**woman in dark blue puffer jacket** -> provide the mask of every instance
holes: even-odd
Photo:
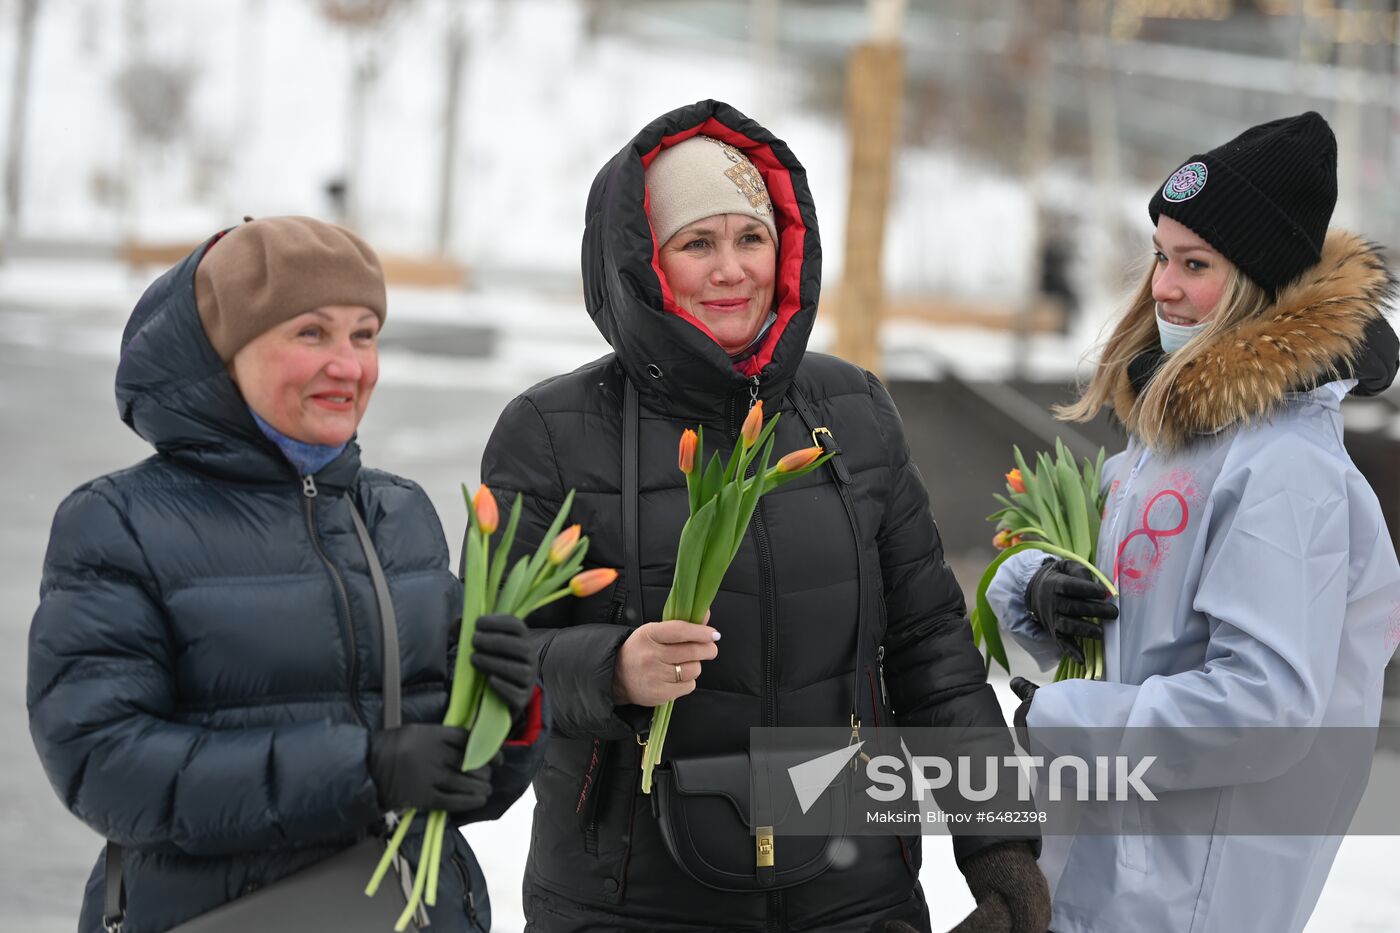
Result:
[[[126,933],[161,932],[335,854],[381,826],[383,813],[408,806],[448,809],[458,822],[498,817],[527,786],[540,748],[540,697],[523,623],[504,617],[481,620],[472,659],[517,716],[517,731],[493,767],[462,775],[456,768],[467,733],[443,726],[461,592],[436,514],[421,488],[403,478],[361,467],[354,434],[378,376],[376,337],[385,313],[384,281],[373,250],[345,230],[306,218],[272,218],[246,223],[207,242],[150,286],[125,327],[116,396],[123,421],[157,449],[153,457],[77,488],[60,507],[54,521],[29,648],[28,703],[32,736],[52,785],[70,811],[123,850]],[[481,869],[459,833],[449,833],[432,930],[489,929],[490,911]],[[352,523],[352,509],[362,515],[387,580],[399,626],[404,727],[383,730],[381,624],[366,557]],[[88,884],[79,930],[94,933],[102,928],[103,882],[100,860]]]

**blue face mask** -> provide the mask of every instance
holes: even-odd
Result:
[[[262,433],[276,444],[286,458],[295,468],[300,476],[313,475],[335,460],[347,445],[343,444],[333,446],[307,443],[289,437],[278,430],[249,408],[250,413]]]
[[[1174,324],[1163,319],[1158,308],[1155,314],[1161,344],[1164,351],[1168,354],[1172,353],[1184,346],[1190,339],[1205,329],[1209,325],[1204,321],[1192,326]]]

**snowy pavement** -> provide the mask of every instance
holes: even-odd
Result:
[[[42,558],[53,511],[66,493],[83,481],[143,458],[150,451],[118,420],[111,389],[124,313],[146,283],[115,266],[41,268],[33,264],[0,266],[0,450],[4,451],[4,482],[0,489],[1,602],[8,610],[0,621],[0,747],[7,749],[0,785],[0,932],[53,933],[72,930],[83,886],[101,841],[62,809],[33,755],[24,713],[25,635],[35,605]],[[392,294],[381,384],[360,435],[368,463],[413,477],[429,490],[453,544],[464,521],[458,484],[476,484],[481,451],[501,406],[526,385],[607,351],[574,296],[502,290],[465,296],[405,292]],[[1400,930],[1400,888],[1392,879],[1400,857],[1400,837],[1351,837],[1344,843],[1309,930],[1318,933],[1379,933]],[[498,931],[521,931],[520,880],[527,853],[532,799],[528,794],[499,821],[467,829],[490,881]],[[925,845],[924,883],[937,929],[951,927],[973,904],[959,877],[946,839],[930,838]],[[995,677],[998,694],[1012,708],[1004,677]]]

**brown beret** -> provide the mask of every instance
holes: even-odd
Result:
[[[195,296],[200,319],[215,351],[227,363],[242,347],[269,329],[310,310],[329,305],[364,306],[375,312],[382,325],[386,315],[386,291],[380,262],[374,250],[356,235],[338,226],[307,217],[286,216],[251,220],[227,232],[207,249],[195,272]]]

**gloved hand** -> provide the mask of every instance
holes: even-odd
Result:
[[[369,737],[368,766],[382,809],[388,811],[410,808],[447,811],[454,814],[467,813],[482,807],[490,796],[490,765],[463,773],[461,769],[469,733],[463,729],[439,724],[413,723],[396,728],[373,731]]]
[[[525,623],[516,617],[506,614],[485,615],[478,619],[472,642],[471,662],[476,669],[486,675],[488,685],[509,708],[513,721],[518,719],[529,703],[537,682],[537,654]]]
[[[1024,678],[1018,676],[1011,679],[1009,686],[1013,693],[1022,701],[1013,714],[1013,724],[1016,731],[1018,740],[1023,748],[1029,751],[1029,746],[1027,719],[1034,695],[1039,688],[1036,684]]]
[[[1118,608],[1109,599],[1108,591],[1083,564],[1067,559],[1047,558],[1028,583],[1025,593],[1025,601],[1031,617],[1053,636],[1063,651],[1082,664],[1085,658],[1075,639],[1080,638],[1103,639],[1102,626],[1086,619],[1110,620],[1118,618]]]
[[[972,857],[963,868],[966,881],[979,907],[954,930],[963,933],[1046,933],[1051,919],[1051,901],[1047,883],[1028,844],[1013,842],[996,846]]]

